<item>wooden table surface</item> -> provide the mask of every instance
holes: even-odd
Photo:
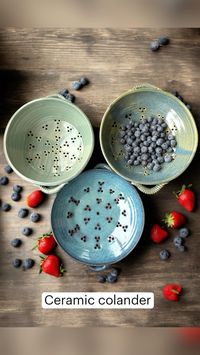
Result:
[[[146,227],[139,245],[134,252],[119,264],[122,270],[118,283],[101,285],[96,282],[94,274],[88,271],[87,267],[81,266],[58,249],[58,254],[62,256],[67,272],[63,278],[57,279],[44,274],[38,276],[36,267],[29,271],[16,270],[12,268],[11,263],[14,257],[33,257],[39,262],[38,253],[30,251],[39,235],[50,230],[50,209],[55,196],[49,197],[42,206],[37,209],[43,216],[41,223],[33,225],[34,233],[30,238],[22,237],[23,245],[18,251],[10,246],[10,241],[15,237],[20,237],[20,227],[32,224],[27,219],[21,220],[17,217],[17,210],[25,204],[25,197],[33,189],[31,185],[21,180],[14,174],[9,175],[10,183],[7,187],[1,187],[1,200],[12,203],[12,209],[9,213],[1,212],[0,217],[1,226],[0,231],[1,244],[0,253],[0,326],[128,326],[200,326],[200,300],[199,269],[200,227],[198,210],[191,214],[185,213],[189,218],[188,226],[193,232],[187,243],[188,253],[179,253],[174,250],[171,238],[163,245],[173,253],[169,262],[160,262],[158,253],[162,247],[151,244],[148,237],[149,223],[162,216],[170,210],[184,211],[177,204],[172,192],[177,190],[184,183],[192,183],[196,192],[200,190],[199,150],[193,162],[182,176],[168,185],[156,195],[151,197],[141,195],[146,209]],[[200,126],[200,70],[199,66],[200,54],[200,30],[190,29],[151,30],[123,29],[16,29],[10,28],[0,30],[0,111],[1,145],[5,126],[12,113],[27,101],[56,92],[65,87],[69,88],[72,81],[85,75],[91,80],[91,84],[77,94],[77,104],[88,116],[95,127],[99,126],[100,121],[107,106],[121,93],[139,83],[148,82],[168,90],[177,89],[191,105],[197,125]],[[42,310],[41,305],[41,295],[43,291],[146,291],[155,292],[155,310]],[[161,290],[164,284],[170,282],[178,282],[184,286],[184,294],[179,303],[170,303],[163,299]],[[168,34],[171,39],[171,45],[163,48],[157,53],[152,53],[149,49],[149,42],[161,34]],[[22,201],[14,203],[10,198],[13,183],[23,184],[24,188]],[[98,143],[98,128],[94,128],[97,136],[95,150],[90,166],[102,161]],[[0,175],[4,175],[3,168],[5,160],[1,147],[0,160]]]

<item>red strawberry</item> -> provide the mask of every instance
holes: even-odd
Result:
[[[45,196],[41,190],[35,190],[27,196],[27,205],[32,208],[34,208],[41,204],[43,202],[44,198],[44,196]]]
[[[150,238],[151,238],[153,242],[158,243],[162,242],[164,240],[168,237],[168,232],[164,229],[158,224],[154,224],[151,229],[150,234]]]
[[[167,224],[168,227],[175,228],[179,228],[185,224],[186,222],[186,217],[182,214],[178,212],[174,211],[171,212],[165,215],[165,218],[163,220],[165,224]]]
[[[57,246],[57,244],[52,234],[48,233],[50,234],[43,234],[43,236],[39,238],[37,243],[35,247],[32,249],[38,248],[39,251],[43,254],[47,255],[51,253],[53,249]]]
[[[191,189],[192,185],[187,185],[189,186],[183,185],[180,191],[177,192],[177,194],[175,194],[180,205],[186,209],[187,211],[191,212],[194,210],[195,204],[195,197],[194,193]]]
[[[192,343],[200,343],[200,327],[192,327],[190,328],[181,328],[179,331],[180,335],[183,337],[184,341]]]
[[[63,276],[63,275],[65,271],[63,267],[59,258],[55,255],[50,255],[45,258],[41,257],[42,260],[40,266],[40,272],[44,271],[43,272],[51,275],[57,277]]]
[[[168,284],[164,286],[163,291],[163,295],[167,300],[172,301],[178,301],[182,290],[182,286],[177,284]]]

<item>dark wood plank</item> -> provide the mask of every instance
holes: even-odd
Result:
[[[199,152],[187,172],[164,188],[160,193],[152,197],[142,196],[146,211],[146,228],[140,243],[134,252],[119,265],[123,269],[119,282],[114,285],[100,285],[96,283],[94,274],[89,272],[87,268],[78,264],[58,249],[66,265],[67,273],[63,279],[55,279],[46,275],[37,275],[36,267],[27,273],[11,269],[11,261],[17,254],[23,258],[33,255],[38,262],[37,252],[32,252],[31,249],[38,235],[50,229],[50,211],[54,196],[50,197],[38,210],[43,216],[42,222],[34,227],[34,235],[28,239],[23,237],[23,246],[17,253],[10,247],[10,240],[20,235],[20,227],[28,224],[26,220],[21,221],[15,216],[19,207],[24,205],[25,196],[33,187],[22,181],[14,174],[10,176],[10,185],[6,188],[1,187],[1,199],[9,202],[13,183],[24,184],[23,201],[12,205],[12,211],[7,214],[0,212],[1,233],[1,242],[0,257],[1,263],[0,326],[22,326],[53,325],[76,326],[170,326],[199,325],[200,318],[199,291],[199,261],[200,229],[198,219],[198,213],[186,214],[189,218],[189,226],[193,232],[188,242],[188,254],[179,254],[174,251],[171,238],[164,245],[172,251],[172,257],[168,263],[161,263],[158,255],[161,247],[152,245],[148,239],[148,226],[152,219],[161,217],[167,211],[175,208],[181,212],[171,192],[178,189],[182,183],[193,183],[196,192],[200,190],[199,167]],[[43,96],[56,92],[61,88],[70,86],[70,82],[86,74],[92,82],[88,87],[77,93],[77,103],[85,112],[91,120],[94,126],[98,126],[106,108],[119,94],[139,83],[149,82],[167,90],[177,89],[191,105],[198,127],[200,123],[199,83],[200,79],[199,63],[200,53],[200,31],[193,29],[170,30],[104,29],[26,29],[18,30],[12,28],[0,30],[0,106],[1,144],[4,128],[11,114],[24,103],[34,98]],[[46,311],[41,309],[41,295],[42,291],[155,291],[156,303],[154,311],[113,311],[109,310],[89,311]],[[180,302],[176,304],[167,303],[161,296],[162,286],[168,282],[181,282],[186,290]],[[168,34],[172,40],[170,46],[161,49],[159,53],[150,53],[149,42],[161,33]],[[102,160],[99,147],[97,142],[95,153],[91,161],[90,166]],[[2,176],[5,160],[1,147],[0,160],[0,172]],[[96,128],[97,138],[98,143],[98,132]]]

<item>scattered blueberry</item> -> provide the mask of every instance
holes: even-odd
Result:
[[[184,228],[186,227],[182,228],[181,228],[178,233],[180,234],[178,235],[182,238],[187,238],[189,236],[189,232],[188,228]]]
[[[9,181],[8,177],[4,176],[2,177],[0,177],[0,185],[7,185]]]
[[[68,88],[67,90],[66,88],[62,90],[58,93],[61,95],[65,97],[67,97],[65,96],[69,93]]]
[[[39,213],[33,212],[32,214],[31,212],[30,219],[31,221],[35,223],[39,221],[41,217]]]
[[[85,77],[82,77],[80,80],[81,85],[84,86],[88,85],[89,84],[89,80]]]
[[[117,280],[117,276],[113,276],[110,272],[106,277],[106,281],[109,283],[115,283]]]
[[[183,245],[181,245],[177,247],[177,250],[181,252],[185,252],[187,250],[185,246]]]
[[[14,192],[13,192],[11,196],[11,199],[16,202],[17,200],[18,202],[21,198],[21,197],[20,193]]]
[[[120,270],[116,268],[113,268],[110,273],[111,275],[116,277],[120,274]]]
[[[22,243],[22,241],[18,238],[16,238],[11,241],[11,245],[16,248],[20,247]]]
[[[72,84],[72,88],[75,90],[80,90],[82,87],[82,85],[80,81],[74,81]]]
[[[22,186],[18,185],[14,185],[13,187],[13,191],[18,193],[22,192],[23,189]]]
[[[98,275],[97,274],[96,279],[99,283],[105,283],[106,281],[106,277],[103,275]]]
[[[4,168],[4,169],[7,174],[11,174],[13,171],[13,170],[10,165],[6,165]]]
[[[11,205],[7,203],[2,203],[1,205],[1,209],[6,212],[10,210],[11,209]]]
[[[21,229],[21,233],[26,236],[30,236],[32,233],[32,229],[28,227],[25,227]]]
[[[21,266],[22,262],[22,260],[20,259],[15,259],[12,263],[12,264],[14,268],[19,268]]]
[[[158,51],[160,47],[160,45],[158,41],[157,40],[153,42],[152,42],[150,46],[150,49],[153,51]]]
[[[34,266],[35,262],[33,259],[29,258],[28,258],[24,260],[23,263],[23,269],[25,270],[30,269]]]
[[[170,252],[168,250],[164,249],[165,250],[161,250],[160,254],[160,258],[161,260],[165,260],[169,259],[170,255]]]
[[[69,101],[73,103],[75,102],[75,96],[73,94],[69,93],[67,94],[66,94],[65,98]]]
[[[177,248],[183,244],[183,239],[182,238],[177,236],[177,237],[174,238],[173,242],[175,246],[176,248],[177,246]]]
[[[170,39],[168,37],[162,36],[158,38],[158,41],[160,46],[167,45],[170,43]]]
[[[27,217],[28,213],[29,213],[28,209],[24,208],[21,208],[18,213],[18,217],[23,218]]]

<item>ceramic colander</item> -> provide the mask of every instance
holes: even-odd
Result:
[[[182,174],[190,164],[196,152],[198,143],[198,134],[194,119],[191,113],[182,102],[173,95],[149,84],[145,84],[136,87],[123,94],[110,105],[105,113],[101,123],[100,132],[100,142],[102,151],[105,158],[110,167],[118,174],[128,180],[144,193],[151,194],[158,192],[165,184]],[[168,126],[168,130],[176,137],[177,145],[174,155],[174,159],[170,164],[165,163],[162,169],[158,172],[149,171],[145,168],[140,166],[134,166],[130,167],[124,160],[123,148],[120,142],[120,137],[119,133],[121,124],[128,123],[129,120],[138,121],[152,116],[165,119]],[[143,186],[145,185],[156,185],[153,187]]]
[[[136,189],[132,186],[127,181],[116,174],[103,168],[103,169],[95,169],[84,172],[62,188],[57,195],[52,208],[51,217],[51,221],[53,233],[59,245],[72,257],[76,260],[87,265],[100,269],[117,262],[125,257],[134,249],[141,237],[144,225],[144,211],[142,201]]]
[[[82,171],[90,159],[94,146],[94,139],[92,127],[86,115],[76,106],[65,99],[60,95],[52,95],[54,96],[38,99],[30,102],[21,107],[12,117],[7,125],[4,137],[4,149],[7,160],[17,174],[21,177],[39,187],[46,193],[52,193],[56,192],[66,183],[71,180]]]

